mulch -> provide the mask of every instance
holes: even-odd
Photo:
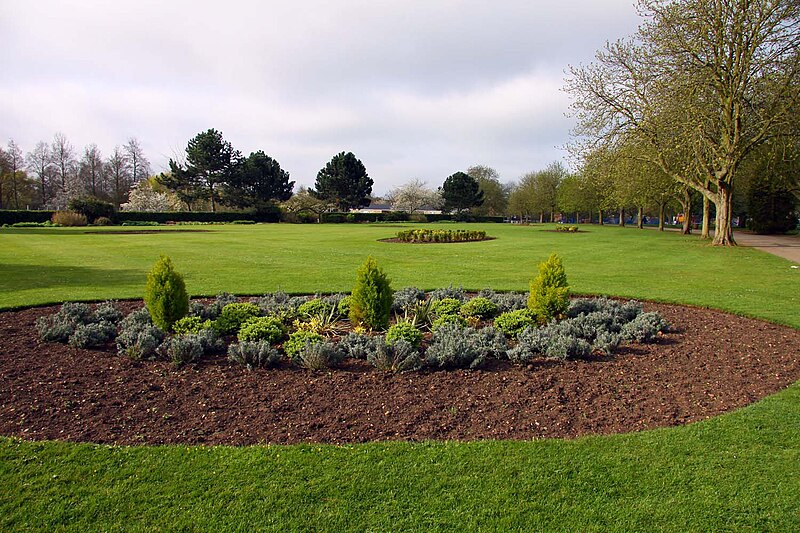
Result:
[[[429,241],[410,241],[404,240],[397,238],[388,238],[380,239],[377,241],[388,243],[411,244],[415,245],[418,244],[455,244],[470,243],[487,241],[496,239],[496,237],[488,236],[481,239],[476,239],[456,241],[441,242]]]
[[[648,303],[645,309],[659,311],[676,329],[653,344],[624,346],[615,356],[588,361],[542,362],[523,367],[496,360],[482,370],[430,370],[394,375],[379,371],[362,361],[347,361],[342,368],[324,372],[307,371],[285,364],[279,368],[253,371],[228,363],[223,355],[178,369],[164,361],[138,362],[114,355],[112,350],[87,350],[36,341],[34,319],[57,310],[56,306],[0,313],[0,434],[34,440],[44,439],[121,444],[161,444],[168,443],[246,445],[264,443],[347,443],[394,440],[449,440],[571,438],[583,435],[621,433],[690,423],[743,407],[784,388],[800,378],[800,331],[712,310]]]

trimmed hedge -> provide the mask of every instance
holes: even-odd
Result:
[[[408,213],[402,212],[388,211],[380,213],[345,213],[339,212],[323,213],[321,219],[322,223],[352,223],[375,222],[397,222],[408,221],[412,218]],[[474,222],[485,222],[500,223],[504,222],[504,218],[500,216],[477,216],[461,214],[426,214],[425,216],[428,222],[451,221]]]
[[[272,211],[248,212],[191,212],[187,211],[177,212],[142,212],[124,211],[117,214],[116,218],[120,220],[150,222],[156,222],[163,224],[169,222],[226,222],[231,223],[235,221],[240,221],[244,219],[251,220],[255,222],[279,222],[281,217],[280,211],[276,209]]]
[[[5,224],[13,224],[23,222],[27,222],[42,223],[50,221],[55,211],[53,210],[0,210],[0,225]]]

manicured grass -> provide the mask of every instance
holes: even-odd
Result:
[[[345,446],[183,447],[114,447],[0,439],[0,530],[97,530],[274,531],[607,530],[800,530],[800,383],[746,409],[686,427],[569,441],[446,443],[387,443]],[[170,254],[193,293],[212,294],[222,290],[252,294],[278,289],[294,292],[350,290],[356,268],[367,254],[374,255],[399,287],[412,284],[428,289],[452,283],[467,287],[525,290],[536,264],[554,250],[562,255],[572,287],[578,291],[660,299],[724,308],[800,327],[800,272],[789,269],[790,262],[749,249],[715,249],[694,238],[627,229],[590,227],[589,233],[555,234],[532,227],[480,225],[498,240],[470,244],[412,245],[377,243],[397,230],[386,226],[216,226],[213,233],[145,235],[83,235],[80,230],[0,230],[0,307],[65,300],[140,296],[145,273],[160,252]]]
[[[373,255],[389,275],[395,288],[412,284],[428,290],[452,284],[470,289],[526,290],[538,264],[554,251],[562,256],[574,292],[608,294],[708,306],[765,318],[800,327],[800,271],[790,269],[788,261],[744,247],[729,249],[713,248],[697,238],[646,230],[585,226],[587,233],[565,234],[544,231],[542,226],[440,224],[430,227],[483,229],[498,239],[483,242],[447,244],[406,244],[377,242],[398,232],[398,225],[303,225],[271,224],[254,226],[200,226],[208,232],[165,232],[157,234],[84,233],[86,228],[0,229],[0,308],[76,300],[141,297],[146,273],[161,253],[169,255],[186,280],[189,292],[196,295],[212,295],[225,291],[241,294],[258,294],[279,289],[294,293],[349,291],[354,283],[355,271],[367,255]]]

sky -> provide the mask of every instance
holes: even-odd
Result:
[[[366,166],[378,195],[415,178],[437,187],[452,173],[480,163],[496,169],[504,182],[514,181],[527,172],[543,169],[552,161],[569,159],[564,148],[570,137],[569,98],[562,90],[568,66],[589,62],[605,42],[633,34],[640,21],[631,0],[517,0],[511,1],[421,0],[362,0],[230,1],[143,0],[120,2],[104,0],[0,0],[0,141],[15,140],[26,153],[40,141],[50,142],[57,131],[65,134],[77,151],[94,142],[106,156],[133,136],[139,140],[155,172],[166,170],[169,159],[181,157],[190,138],[213,127],[245,155],[260,149],[276,159],[299,185],[313,185],[318,170],[338,152],[352,151]]]

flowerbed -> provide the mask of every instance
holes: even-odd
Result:
[[[440,243],[463,242],[479,241],[488,239],[485,231],[479,230],[454,230],[410,229],[397,232],[396,241],[410,243]]]

